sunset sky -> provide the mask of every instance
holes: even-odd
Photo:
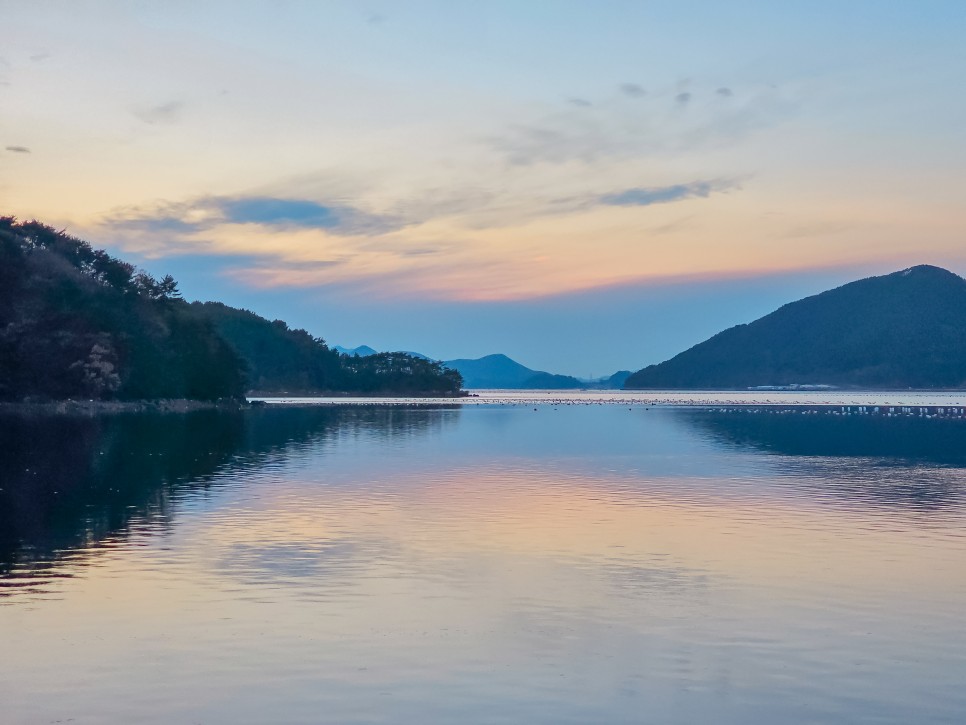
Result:
[[[158,274],[173,273],[188,299],[219,299],[307,329],[332,343],[414,350],[442,359],[502,352],[534,368],[589,377],[658,362],[725,327],[751,320],[786,302],[856,278],[930,262],[966,274],[966,3],[960,2],[354,2],[57,2],[0,0],[0,213],[51,223]]]

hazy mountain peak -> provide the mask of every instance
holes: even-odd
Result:
[[[954,273],[941,267],[925,264],[921,264],[887,275],[891,277],[930,277],[938,279],[945,278],[951,280],[955,280],[966,281]]]

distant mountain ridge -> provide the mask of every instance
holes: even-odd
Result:
[[[735,389],[762,386],[785,386],[795,384],[877,388],[966,388],[966,280],[940,267],[921,265],[887,275],[867,278],[788,304],[754,322],[730,328],[660,364],[649,366],[631,375],[624,384],[626,389]]]
[[[473,389],[572,389],[594,388],[620,389],[627,377],[631,375],[630,371],[620,371],[611,376],[593,380],[583,380],[573,376],[556,374],[529,368],[503,354],[497,353],[474,359],[456,359],[443,361],[444,366],[458,371],[463,377],[465,387]],[[357,354],[363,357],[378,353],[372,347],[365,345],[350,349],[335,344],[334,350],[351,356]],[[432,359],[417,352],[406,351],[405,354],[428,360]]]
[[[554,374],[529,368],[502,354],[495,354],[476,359],[456,359],[443,362],[445,366],[459,371],[463,377],[466,388],[487,389],[531,389],[554,390],[590,389],[620,389],[626,379],[630,375],[630,371],[619,371],[611,376],[598,379],[586,380],[567,375]]]
[[[445,365],[460,372],[463,377],[465,387],[480,389],[566,389],[584,387],[585,383],[571,376],[558,375],[531,369],[502,354],[491,354],[478,359],[458,359],[446,361]]]
[[[366,357],[377,354],[377,351],[366,345],[362,345],[355,348],[346,348],[340,345],[336,345],[331,348],[341,354],[349,355],[350,357],[357,355],[361,357]]]
[[[351,357],[357,356],[362,357],[369,357],[380,353],[368,345],[363,345],[353,348],[349,348],[339,345],[334,345],[332,349],[341,354],[347,355]],[[391,351],[394,353],[399,353],[427,361],[432,361],[431,358],[421,353],[410,351]]]

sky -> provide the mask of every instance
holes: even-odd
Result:
[[[172,273],[187,299],[215,299],[302,327],[334,344],[417,351],[443,360],[502,352],[533,368],[591,378],[657,363],[731,325],[749,322],[785,303],[861,277],[929,262],[966,275],[966,42],[966,2],[686,2],[113,2],[0,0],[0,214],[48,222],[159,275]]]

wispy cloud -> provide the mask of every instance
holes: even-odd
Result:
[[[575,110],[569,114],[561,114],[530,124],[514,124],[487,139],[492,148],[514,166],[528,166],[541,163],[563,163],[573,160],[578,160],[588,163],[619,152],[619,148],[627,149],[628,141],[626,132],[608,127],[608,120],[595,118]]]
[[[274,261],[227,268],[223,274],[252,287],[265,289],[281,287],[307,287],[328,285],[339,280],[338,276],[333,276],[337,269],[345,263],[340,260],[322,260],[309,262],[287,263],[283,261]],[[351,276],[343,273],[347,282]]]
[[[583,108],[592,107],[593,103],[583,98],[577,97],[571,97],[566,101],[571,105],[576,107]]]
[[[118,210],[106,218],[104,223],[113,229],[180,236],[194,235],[220,225],[255,225],[275,230],[294,229],[312,229],[332,232],[347,236],[379,234],[401,228],[404,224],[401,220],[383,215],[373,214],[343,204],[325,204],[311,200],[264,196],[202,197],[188,202],[161,204],[149,209],[135,208]]]
[[[600,204],[615,206],[647,206],[672,202],[695,198],[705,198],[716,192],[722,192],[738,188],[737,182],[733,180],[711,180],[694,182],[658,187],[641,187],[628,189],[618,192],[603,195],[598,198]]]
[[[163,125],[176,123],[181,119],[185,104],[181,101],[173,100],[162,104],[153,106],[135,108],[132,112],[139,120],[150,125]]]
[[[738,188],[733,179],[699,179],[677,184],[588,189],[568,196],[532,195],[518,199],[514,189],[496,197],[479,194],[471,204],[456,197],[438,207],[430,203],[407,210],[406,219],[367,212],[347,204],[275,196],[253,195],[211,197],[141,209],[122,209],[103,221],[95,237],[147,258],[188,255],[225,258],[221,273],[245,285],[259,288],[336,287],[366,296],[405,297],[444,299],[520,299],[619,282],[636,274],[632,265],[613,270],[604,256],[591,264],[552,254],[552,239],[561,233],[568,215],[614,214],[614,209],[681,203],[687,215],[694,211],[687,203]],[[642,212],[640,227],[650,236],[672,233],[680,221],[663,212]],[[556,232],[534,235],[513,226],[524,220]]]
[[[475,231],[504,227],[557,217],[587,212],[604,207],[641,207],[709,197],[713,194],[740,190],[739,180],[733,177],[707,180],[697,180],[678,184],[632,187],[600,193],[589,190],[583,193],[562,196],[530,194],[524,197],[511,191],[502,195],[469,191],[452,190],[453,196],[447,198],[444,192],[429,195],[424,199],[413,198],[407,205],[414,226],[442,218],[449,218],[465,229]]]
[[[397,228],[401,225],[399,221],[388,217],[366,213],[348,206],[332,204],[322,204],[311,200],[252,196],[246,197],[212,199],[205,206],[218,212],[223,222],[238,224],[257,224],[275,227],[291,227],[336,230],[343,234],[357,234],[380,233]]]
[[[520,119],[485,137],[483,141],[507,163],[514,166],[579,162],[587,164],[620,160],[627,162],[670,153],[689,153],[726,142],[732,143],[759,129],[776,125],[797,112],[797,106],[775,88],[760,88],[728,103],[696,104],[698,89],[683,90],[678,86],[651,93],[634,103],[612,104],[602,103],[594,113],[587,113],[581,104],[570,101],[567,107],[558,108],[542,116]],[[728,95],[712,87],[705,92],[720,98],[734,98],[729,88]]]
[[[635,98],[639,98],[646,95],[646,90],[641,85],[634,83],[628,83],[620,84],[619,89],[624,95]]]
[[[719,87],[715,92],[718,96],[725,97],[732,97],[734,94],[730,88],[726,87]]]
[[[27,147],[19,145],[11,145],[5,147],[5,150],[9,152],[18,153],[24,154],[31,153],[31,150]]]

